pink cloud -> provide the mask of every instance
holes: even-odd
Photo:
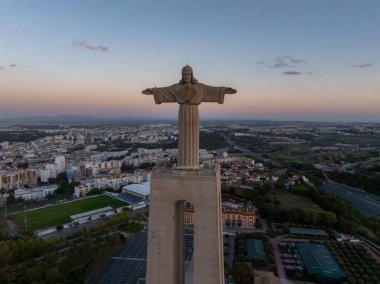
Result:
[[[74,42],[72,46],[75,47],[81,47],[88,50],[94,51],[98,50],[103,52],[107,52],[109,51],[109,47],[107,46],[94,46],[90,44],[85,42],[75,41]]]
[[[300,75],[303,73],[296,71],[286,71],[281,74],[288,75]]]
[[[23,65],[12,63],[13,64],[9,64],[2,66],[0,66],[0,69],[5,70],[11,68],[16,68],[25,67],[27,66]]]
[[[284,56],[278,56],[275,60],[274,64],[270,65],[267,66],[271,68],[292,67],[297,67],[294,65],[301,64],[305,64],[309,63],[305,60],[303,59],[298,59],[288,55]]]
[[[101,51],[106,52],[110,49],[109,48],[108,46],[100,46],[98,47]]]
[[[362,64],[349,64],[353,67],[362,68],[374,67],[375,66],[371,63],[364,63]]]

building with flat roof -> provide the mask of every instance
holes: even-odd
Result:
[[[308,274],[315,276],[318,283],[339,283],[347,278],[345,274],[326,246],[322,244],[312,243],[296,243],[296,247],[301,257],[306,268]]]
[[[25,170],[3,171],[0,175],[0,188],[4,188],[7,190],[18,189],[26,185],[32,186],[37,184],[37,171],[34,169],[29,169]]]
[[[150,183],[149,181],[141,184],[137,183],[135,184],[131,184],[127,185],[122,188],[122,192],[130,192],[140,196],[146,197],[147,196],[150,194]]]
[[[265,253],[263,240],[259,239],[248,239],[246,240],[247,256],[250,259],[256,260],[263,259],[267,258],[266,257],[266,253]]]
[[[225,227],[244,228],[250,228],[254,227],[256,220],[256,209],[250,201],[245,204],[238,204],[227,202],[222,203],[222,222]],[[184,220],[185,224],[193,225],[193,221],[194,209],[191,203],[187,202],[185,205]]]
[[[47,195],[52,194],[58,189],[58,185],[49,185],[51,186],[46,186],[34,188],[27,188],[17,189],[13,192],[15,192],[15,197],[16,199],[31,200],[36,200],[45,198]]]
[[[89,218],[89,217],[98,216],[113,211],[113,208],[109,206],[101,208],[98,209],[85,212],[79,214],[71,215],[70,214],[70,218],[73,222]]]
[[[290,234],[295,235],[307,237],[311,237],[328,238],[329,236],[326,230],[320,229],[299,228],[297,227],[289,227],[289,232]]]
[[[89,191],[90,191],[90,187],[84,184],[80,184],[74,187],[74,193],[73,195],[78,198],[86,196]]]

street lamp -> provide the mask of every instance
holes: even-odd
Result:
[[[27,231],[27,226],[26,211],[26,207],[24,204],[24,221],[25,231]]]

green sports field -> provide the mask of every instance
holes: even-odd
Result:
[[[44,208],[34,210],[30,211],[26,211],[27,228],[29,231],[33,231],[45,228],[51,227],[70,222],[70,215],[77,214],[93,210],[108,206],[115,208],[121,207],[127,205],[127,204],[121,201],[112,198],[106,195],[99,195],[91,198],[81,199],[70,202],[54,205]],[[16,223],[20,224],[23,228],[24,224],[24,212],[20,212],[13,215],[12,216]]]

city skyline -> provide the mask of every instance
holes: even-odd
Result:
[[[345,121],[379,121],[380,89],[379,75],[380,21],[378,14],[380,4],[376,1],[259,1],[241,1],[233,4],[229,1],[191,1],[143,1],[90,1],[53,3],[49,1],[4,1],[0,5],[1,24],[0,29],[0,118],[20,116],[49,115],[90,115],[104,117],[145,117],[176,118],[178,110],[177,104],[154,105],[150,98],[141,94],[141,90],[154,86],[161,87],[179,82],[181,66],[188,64],[193,67],[195,76],[200,82],[216,86],[224,84],[237,89],[239,94],[226,96],[227,105],[205,104],[200,105],[201,118]]]

